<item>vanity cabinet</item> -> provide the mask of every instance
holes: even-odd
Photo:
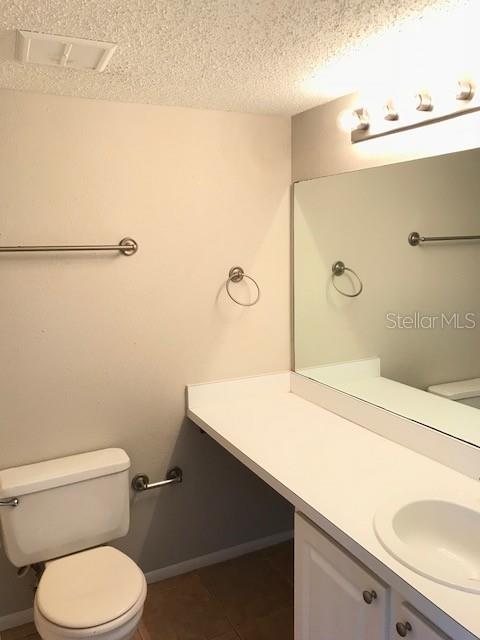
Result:
[[[402,600],[397,594],[392,593],[392,619],[391,632],[387,640],[400,640],[401,637],[405,637],[409,640],[452,640],[435,627],[410,605]],[[403,632],[406,635],[402,636]]]
[[[433,626],[378,578],[301,514],[295,514],[295,640],[399,640],[403,636],[409,640],[451,640]]]
[[[295,527],[295,640],[385,640],[388,627],[387,613],[388,587],[375,577],[343,550],[300,515],[296,514]]]

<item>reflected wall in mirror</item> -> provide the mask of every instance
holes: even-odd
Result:
[[[480,149],[300,182],[294,185],[294,324],[295,370],[324,384],[478,446],[480,440],[480,241],[440,241],[411,246],[408,241],[409,234],[417,232],[422,236],[480,235]],[[335,276],[331,266],[339,261],[357,274],[337,267]],[[349,295],[342,295],[334,286]]]

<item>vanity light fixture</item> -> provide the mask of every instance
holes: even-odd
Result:
[[[371,117],[365,107],[355,109],[352,113],[354,120],[351,130],[351,142],[355,143],[411,129],[446,120],[466,114],[480,111],[480,93],[477,93],[475,83],[464,79],[457,83],[457,93],[452,92],[450,100],[442,101],[439,97],[434,102],[434,96],[427,90],[418,91],[415,96],[415,103],[405,111],[398,111],[394,102],[390,98],[384,106],[383,115],[376,115],[377,111],[373,109],[375,116]]]
[[[352,131],[365,131],[369,129],[370,123],[369,116],[368,112],[366,108],[358,108],[353,111],[352,114],[354,121],[353,128],[352,126]]]

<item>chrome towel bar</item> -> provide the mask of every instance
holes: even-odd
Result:
[[[177,467],[174,467],[167,471],[166,480],[150,483],[149,476],[141,473],[134,476],[131,485],[134,491],[141,492],[177,483],[181,483],[183,480],[183,473],[181,468]]]
[[[70,245],[48,246],[0,246],[0,253],[15,252],[56,252],[79,251],[118,251],[127,256],[133,255],[138,250],[138,246],[135,240],[127,237],[122,239],[117,245]]]
[[[10,498],[0,499],[0,507],[6,506],[7,507],[16,507],[18,506],[20,501],[17,497],[14,497]]]
[[[418,246],[421,244],[431,242],[441,242],[470,241],[480,241],[480,235],[447,236],[429,237],[420,236],[419,232],[411,232],[408,237],[408,243],[412,246]]]

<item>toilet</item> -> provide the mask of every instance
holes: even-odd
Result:
[[[460,381],[428,386],[427,391],[448,399],[453,400],[465,405],[480,409],[480,378],[474,378]]]
[[[113,448],[7,469],[0,472],[0,525],[1,539],[8,559],[17,567],[34,566],[40,576],[34,604],[34,621],[39,635],[45,640],[62,640],[95,638],[99,640],[128,640],[134,636],[141,618],[147,590],[145,576],[138,566],[122,552],[106,544],[127,534],[129,527],[129,458],[122,449]]]

